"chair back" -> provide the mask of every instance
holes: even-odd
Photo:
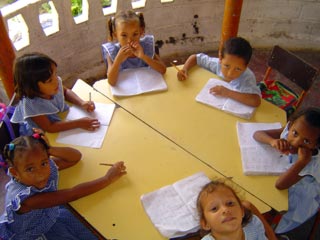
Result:
[[[278,46],[274,46],[270,58],[269,56],[268,64],[270,68],[276,70],[287,78],[293,82],[305,91],[309,90],[318,73],[318,69],[309,64],[299,57],[292,53]]]

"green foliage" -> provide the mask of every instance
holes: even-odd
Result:
[[[77,16],[82,14],[82,0],[71,0],[71,8],[72,14],[73,16]]]

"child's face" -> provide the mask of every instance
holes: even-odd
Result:
[[[223,58],[220,60],[221,68],[222,73],[226,82],[229,82],[240,77],[241,74],[246,70],[247,66],[244,59],[239,57],[235,55],[227,54],[225,54]]]
[[[50,176],[50,168],[49,159],[46,151],[39,147],[37,147],[32,150],[28,151],[29,152],[20,153],[20,156],[16,156],[14,162],[14,166],[10,168],[10,172],[16,179],[18,181],[23,184],[28,186],[32,186],[38,189],[41,189],[45,187],[47,183]]]
[[[48,99],[51,99],[52,96],[58,93],[59,89],[59,85],[57,73],[57,69],[55,65],[53,63],[52,66],[52,74],[49,79],[44,82],[38,82],[39,89],[41,94],[40,93],[40,97]]]
[[[211,230],[211,233],[214,237],[223,236],[234,233],[238,231],[242,231],[242,221],[244,214],[244,210],[231,190],[225,187],[219,187],[211,193],[203,193],[201,200],[201,204],[204,210],[204,219],[201,219],[201,225],[203,229],[207,230]]]
[[[317,128],[311,127],[306,121],[304,116],[301,116],[293,122],[289,128],[288,136],[287,140],[292,147],[293,148],[289,151],[292,153],[296,153],[300,147],[305,148],[307,148],[311,150],[316,148],[317,146],[317,141],[320,135],[320,130]]]
[[[121,47],[126,45],[132,42],[139,42],[140,38],[142,34],[142,30],[140,27],[140,23],[137,21],[132,21],[126,22],[118,21],[120,22],[116,22],[116,28],[115,35]]]

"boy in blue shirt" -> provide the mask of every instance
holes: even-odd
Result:
[[[177,76],[180,81],[186,80],[188,76],[188,70],[197,65],[206,69],[212,72],[230,84],[231,90],[222,86],[216,86],[210,89],[210,93],[219,96],[230,98],[249,106],[258,107],[261,103],[261,94],[259,89],[256,84],[256,79],[253,72],[248,67],[248,65],[252,55],[252,47],[248,41],[240,37],[229,38],[225,43],[221,54],[221,58],[214,58],[202,53],[191,55],[186,61],[182,70],[178,74]]]

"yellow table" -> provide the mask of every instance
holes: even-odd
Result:
[[[235,182],[267,204],[277,210],[283,210],[287,209],[287,191],[280,191],[275,189],[274,184],[277,177],[273,176],[244,176],[242,170],[240,151],[237,140],[236,125],[237,120],[243,122],[247,121],[234,116],[217,109],[202,104],[195,101],[196,96],[204,86],[208,79],[216,75],[199,67],[195,67],[190,71],[188,80],[183,82],[178,81],[176,77],[177,72],[173,67],[169,67],[164,77],[168,86],[168,91],[120,98],[112,96],[106,79],[95,83],[94,88],[138,118],[193,155],[202,161],[208,164],[219,172],[228,177],[232,177]],[[286,117],[285,112],[277,107],[263,100],[261,106],[258,107],[253,117],[250,121],[255,122],[279,122],[285,125]]]
[[[101,191],[71,203],[72,207],[78,212],[103,235],[109,239],[166,239],[161,236],[148,218],[140,202],[140,196],[145,193],[153,191],[200,171],[204,172],[210,178],[222,177],[221,175],[169,140],[121,108],[116,108],[111,123],[101,149],[74,146],[84,154],[82,160],[74,166],[60,172],[60,179],[59,188],[67,188],[86,181],[92,180],[106,173],[108,167],[99,165],[100,161],[110,163],[122,160],[127,167],[128,174]],[[92,91],[92,100],[106,103],[111,102],[100,94],[92,90],[90,86],[78,81],[73,90],[85,99]],[[253,202],[261,211],[268,210],[266,205],[248,193],[243,192],[245,198]],[[58,134],[48,134],[49,140],[56,145],[55,140]]]

